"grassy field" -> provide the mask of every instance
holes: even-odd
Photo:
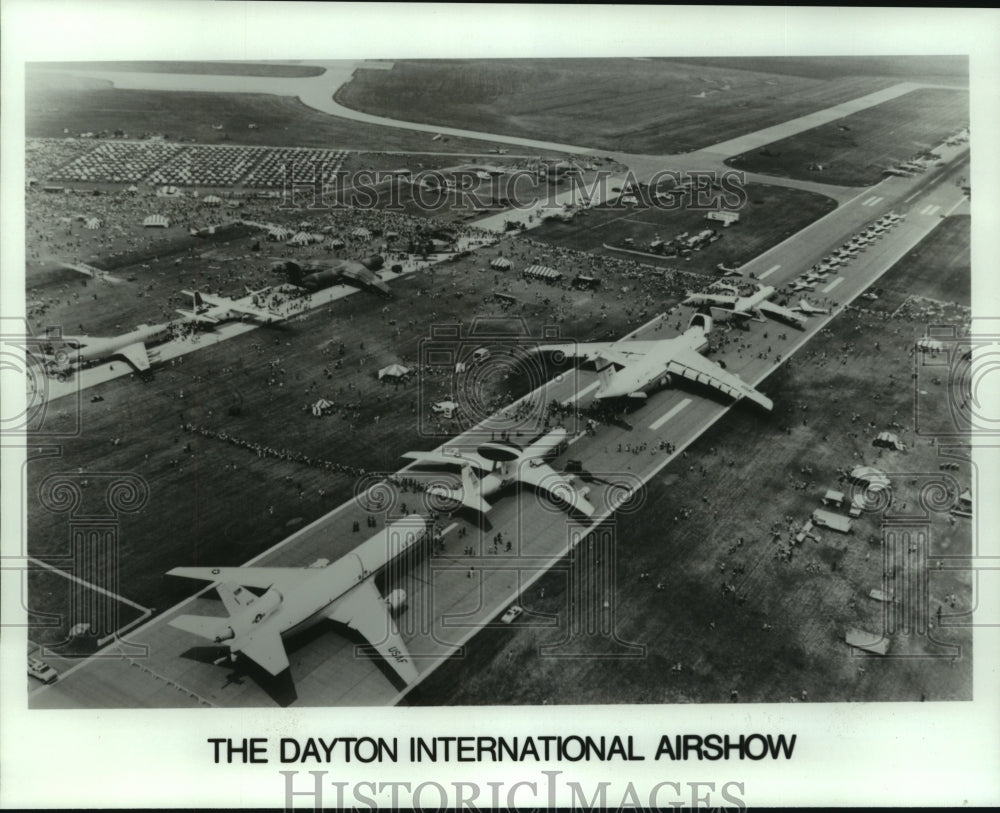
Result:
[[[971,295],[970,221],[969,215],[954,215],[947,218],[882,277],[878,285],[884,290],[887,299],[890,295],[922,297],[945,302],[969,303]]]
[[[379,127],[332,117],[308,107],[296,99],[266,94],[151,91],[114,89],[106,82],[67,75],[28,70],[26,81],[26,136],[31,137],[63,137],[65,127],[74,135],[82,132],[121,129],[135,136],[147,132],[167,133],[173,141],[185,140],[208,144],[239,144],[314,147],[371,151],[387,150],[482,153],[497,145],[483,141],[455,138],[431,141],[431,135],[400,129]],[[212,124],[224,124],[223,131],[212,130]],[[258,123],[258,129],[248,129],[249,123]]]
[[[338,91],[336,99],[348,107],[403,119],[534,138],[543,138],[581,146],[641,153],[674,153],[690,151],[848,100],[897,83],[900,77],[847,73],[814,77],[725,66],[688,63],[682,60],[578,59],[520,60],[428,60],[396,61],[392,70],[358,70],[353,80]]]
[[[681,210],[669,211],[655,207],[627,209],[594,209],[579,215],[568,223],[551,219],[532,233],[535,238],[559,247],[570,247],[607,256],[629,257],[640,262],[705,274],[717,274],[715,268],[720,262],[732,267],[748,261],[836,208],[835,200],[814,193],[780,187],[752,184],[746,187],[748,197],[746,205],[739,211],[741,221],[724,229],[720,223],[706,220],[705,211],[693,207],[689,197]],[[631,255],[613,249],[618,248],[649,252],[649,244],[657,237],[667,240],[684,231],[694,234],[706,228],[715,228],[722,235],[719,240],[689,255],[689,259]],[[628,237],[635,241],[631,245],[624,242]]]
[[[283,77],[297,78],[321,75],[325,71],[321,66],[266,63],[268,62],[188,61],[101,61],[36,63],[47,68],[57,68],[100,71],[228,75]]]
[[[852,186],[874,185],[881,178],[883,169],[935,146],[948,136],[967,126],[969,113],[968,93],[963,90],[920,89],[890,101],[770,144],[762,150],[732,157],[725,162],[738,169],[786,177]],[[823,165],[822,171],[813,171],[808,168],[813,163]]]
[[[771,57],[726,57],[684,58],[685,63],[727,69],[735,69],[825,79],[858,75],[875,76],[895,76],[908,81],[935,82],[946,84],[968,85],[968,57],[966,56],[845,56],[827,57],[818,56],[798,57],[793,56]]]
[[[618,639],[647,646],[645,657],[626,661],[600,657],[616,649],[603,634],[576,639],[593,656],[562,659],[540,655],[539,646],[557,643],[566,633],[570,592],[565,561],[523,594],[526,611],[558,617],[556,630],[532,626],[529,614],[509,628],[488,628],[475,637],[466,653],[438,669],[408,697],[412,705],[728,702],[736,690],[740,702],[828,701],[959,700],[972,698],[971,634],[961,617],[971,609],[970,574],[935,570],[934,556],[970,551],[970,523],[932,509],[925,519],[918,507],[918,489],[944,474],[953,476],[959,490],[970,484],[970,465],[959,455],[959,471],[942,473],[940,450],[914,431],[911,342],[924,331],[921,323],[906,316],[888,321],[862,308],[851,308],[767,381],[770,390],[782,393],[770,415],[735,409],[648,484],[646,503],[637,513],[617,516],[614,532],[617,574],[612,595]],[[894,510],[929,528],[929,604],[912,608],[934,627],[927,636],[912,628],[891,633],[890,657],[852,656],[842,638],[849,627],[881,632],[885,605],[869,597],[869,590],[883,587],[883,570],[901,585],[904,565],[884,563],[880,512],[863,513],[850,536],[816,528],[820,540],[791,545],[790,524],[800,527],[828,489],[843,489],[837,471],[863,463],[876,466],[892,478]],[[909,446],[905,452],[873,448],[874,433],[892,427]],[[601,578],[607,571],[581,553],[584,585]],[[956,264],[944,275],[946,284],[968,273]],[[720,589],[726,583],[736,588],[730,596]]]

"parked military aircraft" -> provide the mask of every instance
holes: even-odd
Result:
[[[708,336],[712,326],[711,317],[696,312],[692,317],[687,330],[677,337],[657,340],[622,340],[615,342],[587,342],[568,344],[541,345],[537,350],[581,358],[596,365],[600,383],[594,398],[603,399],[624,397],[645,399],[649,391],[668,385],[676,377],[707,385],[734,398],[748,398],[769,410],[773,409],[773,402],[737,376],[727,372],[719,365],[700,355],[708,346]]]
[[[722,322],[735,317],[765,322],[765,315],[779,318],[789,322],[800,328],[804,328],[803,318],[792,311],[769,302],[768,298],[775,292],[774,286],[759,286],[753,294],[743,297],[735,286],[718,285],[719,293],[709,292],[690,294],[683,304],[709,307],[713,318]]]
[[[388,286],[373,273],[384,266],[384,258],[379,255],[371,255],[359,261],[344,259],[303,262],[288,258],[278,258],[272,267],[287,274],[289,282],[312,292],[337,284],[346,283],[363,289],[376,291],[390,298],[392,293]]]
[[[284,319],[284,315],[278,312],[258,307],[251,304],[247,305],[236,300],[185,290],[181,293],[192,297],[193,305],[192,310],[177,309],[178,313],[190,320],[213,325],[228,320],[250,318],[262,323],[267,324]],[[251,296],[259,292],[249,292]]]
[[[228,615],[224,616],[180,615],[170,620],[170,625],[228,647],[231,660],[241,653],[274,676],[290,667],[282,637],[294,634],[326,619],[341,623],[359,632],[408,684],[416,680],[417,673],[391,614],[406,599],[402,590],[393,590],[388,601],[381,596],[373,580],[376,572],[427,538],[427,518],[414,515],[398,520],[332,564],[323,558],[307,567],[177,567],[168,572],[172,575],[214,582]],[[265,591],[258,596],[247,587]]]
[[[64,369],[119,357],[126,359],[138,372],[148,370],[156,357],[155,351],[149,351],[146,345],[167,339],[169,335],[169,328],[163,324],[150,326],[144,323],[128,333],[112,337],[97,337],[82,335],[61,337],[52,341],[54,351],[50,358],[60,369]],[[54,349],[61,344],[76,352],[70,353]]]
[[[430,486],[428,493],[454,501],[485,514],[492,506],[486,499],[514,483],[524,483],[555,498],[588,517],[593,515],[595,508],[587,499],[588,488],[578,490],[574,483],[575,477],[561,475],[544,462],[544,458],[558,451],[566,443],[568,432],[560,428],[551,431],[525,448],[508,441],[491,441],[480,445],[475,452],[407,452],[402,456],[421,464],[457,466],[461,471],[462,487],[457,489],[441,486]],[[481,478],[473,474],[473,468],[484,473]]]

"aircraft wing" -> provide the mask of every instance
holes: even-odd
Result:
[[[272,567],[177,567],[167,572],[171,575],[212,582],[264,589],[274,586],[282,593],[295,588],[306,576],[306,568]]]
[[[190,321],[200,322],[213,325],[218,324],[219,320],[216,318],[186,310],[177,309],[177,312]]]
[[[491,471],[494,464],[475,452],[462,452],[461,456],[449,454],[445,454],[438,450],[431,450],[424,452],[406,452],[401,457],[420,463],[427,464],[460,466],[471,465],[482,471]]]
[[[491,510],[492,505],[484,499],[480,493],[474,489],[465,487],[456,489],[443,486],[431,486],[426,493],[444,498],[463,505],[468,508],[485,514]]]
[[[330,607],[326,612],[327,618],[344,624],[360,633],[396,671],[408,685],[417,679],[417,673],[403,640],[399,634],[388,607],[372,580],[368,579],[358,585]]]
[[[688,305],[733,305],[737,302],[737,297],[732,295],[699,293],[690,294],[683,304]]]
[[[625,340],[617,342],[586,342],[555,344],[538,346],[537,350],[547,352],[560,352],[569,357],[595,358],[599,355],[611,359],[621,357],[626,362],[632,362],[644,356],[650,352],[658,345],[662,345],[662,341],[654,340]]]
[[[567,503],[575,510],[589,517],[595,513],[595,508],[586,497],[580,494],[569,480],[547,465],[520,465],[518,469],[518,480],[531,486],[559,500]]]
[[[262,667],[272,675],[276,676],[285,670],[290,666],[280,633],[274,625],[262,624],[260,628],[251,635],[230,645],[231,650],[241,653]]]
[[[765,301],[760,303],[757,307],[765,314],[783,319],[800,327],[804,327],[804,320],[802,316],[790,310],[770,302]]]
[[[667,372],[695,382],[708,385],[734,398],[748,398],[770,411],[773,407],[773,402],[737,376],[727,372],[719,365],[706,358],[693,349],[682,349],[675,352],[672,358],[667,363]]]
[[[797,306],[797,309],[806,314],[824,314],[829,313],[829,310],[812,304],[802,298]]]
[[[128,360],[137,370],[144,371],[150,369],[150,364],[145,344],[141,342],[136,342],[117,351]]]

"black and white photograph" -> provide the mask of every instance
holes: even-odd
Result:
[[[5,805],[364,807],[746,807],[752,804],[997,803],[997,653],[1000,577],[995,515],[1000,300],[996,275],[998,15],[938,9],[448,6],[281,4],[48,4],[5,6],[3,89],[3,705],[2,770],[11,775],[14,742],[65,757],[86,788],[39,787],[40,764],[9,787]],[[136,782],[117,789],[94,776],[103,737]]]

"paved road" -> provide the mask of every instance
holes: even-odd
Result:
[[[528,586],[558,562],[613,508],[627,485],[649,480],[729,409],[752,409],[750,404],[729,404],[685,388],[659,391],[627,418],[632,428],[603,424],[592,437],[582,433],[554,464],[558,469],[569,458],[581,460],[588,471],[604,477],[591,484],[590,499],[599,509],[592,522],[578,521],[526,491],[496,501],[487,531],[481,534],[462,516],[446,521],[445,550],[421,557],[410,568],[388,575],[384,588],[405,587],[410,601],[399,622],[421,679],[458,650]],[[201,646],[192,636],[163,623],[180,612],[219,615],[219,601],[206,597],[207,589],[127,635],[130,641],[105,650],[102,657],[78,663],[56,663],[64,675],[58,683],[32,692],[31,707],[238,706],[271,705],[291,699],[288,686],[213,664],[218,648]],[[909,212],[906,219],[853,260],[840,274],[831,315],[810,318],[807,330],[784,329],[784,341],[771,326],[768,343],[785,360],[938,224],[942,216],[965,204],[961,192],[940,170],[915,178],[889,178],[741,268],[779,287],[802,272],[865,225],[887,211]],[[388,668],[355,648],[360,642],[329,626],[289,643],[289,655],[298,705],[382,705],[398,702],[411,687],[401,687]],[[358,502],[349,502],[263,553],[254,564],[307,565],[321,557],[332,560],[354,548],[365,536],[350,529],[365,511]],[[713,358],[724,361],[728,368],[776,399],[782,394],[767,391],[765,378],[775,367],[774,356],[761,360],[754,337],[770,326],[754,324],[747,335],[726,344]],[[525,399],[543,403],[553,398],[585,404],[594,388],[594,374],[583,372],[550,381]],[[655,319],[636,332],[643,338],[670,337],[689,319],[690,310],[680,307],[676,313]],[[420,495],[412,492],[395,495],[396,509],[423,510]],[[498,532],[513,543],[512,552],[491,553],[491,538]],[[605,628],[613,629],[613,606],[595,609]],[[662,438],[677,445],[673,456],[654,449]],[[635,446],[649,444],[641,455],[618,451],[618,444]],[[445,444],[453,448],[476,444],[467,435]],[[535,617],[522,623],[546,623],[547,619]],[[475,548],[472,556],[461,553],[468,544]],[[424,474],[439,481],[448,474]]]

